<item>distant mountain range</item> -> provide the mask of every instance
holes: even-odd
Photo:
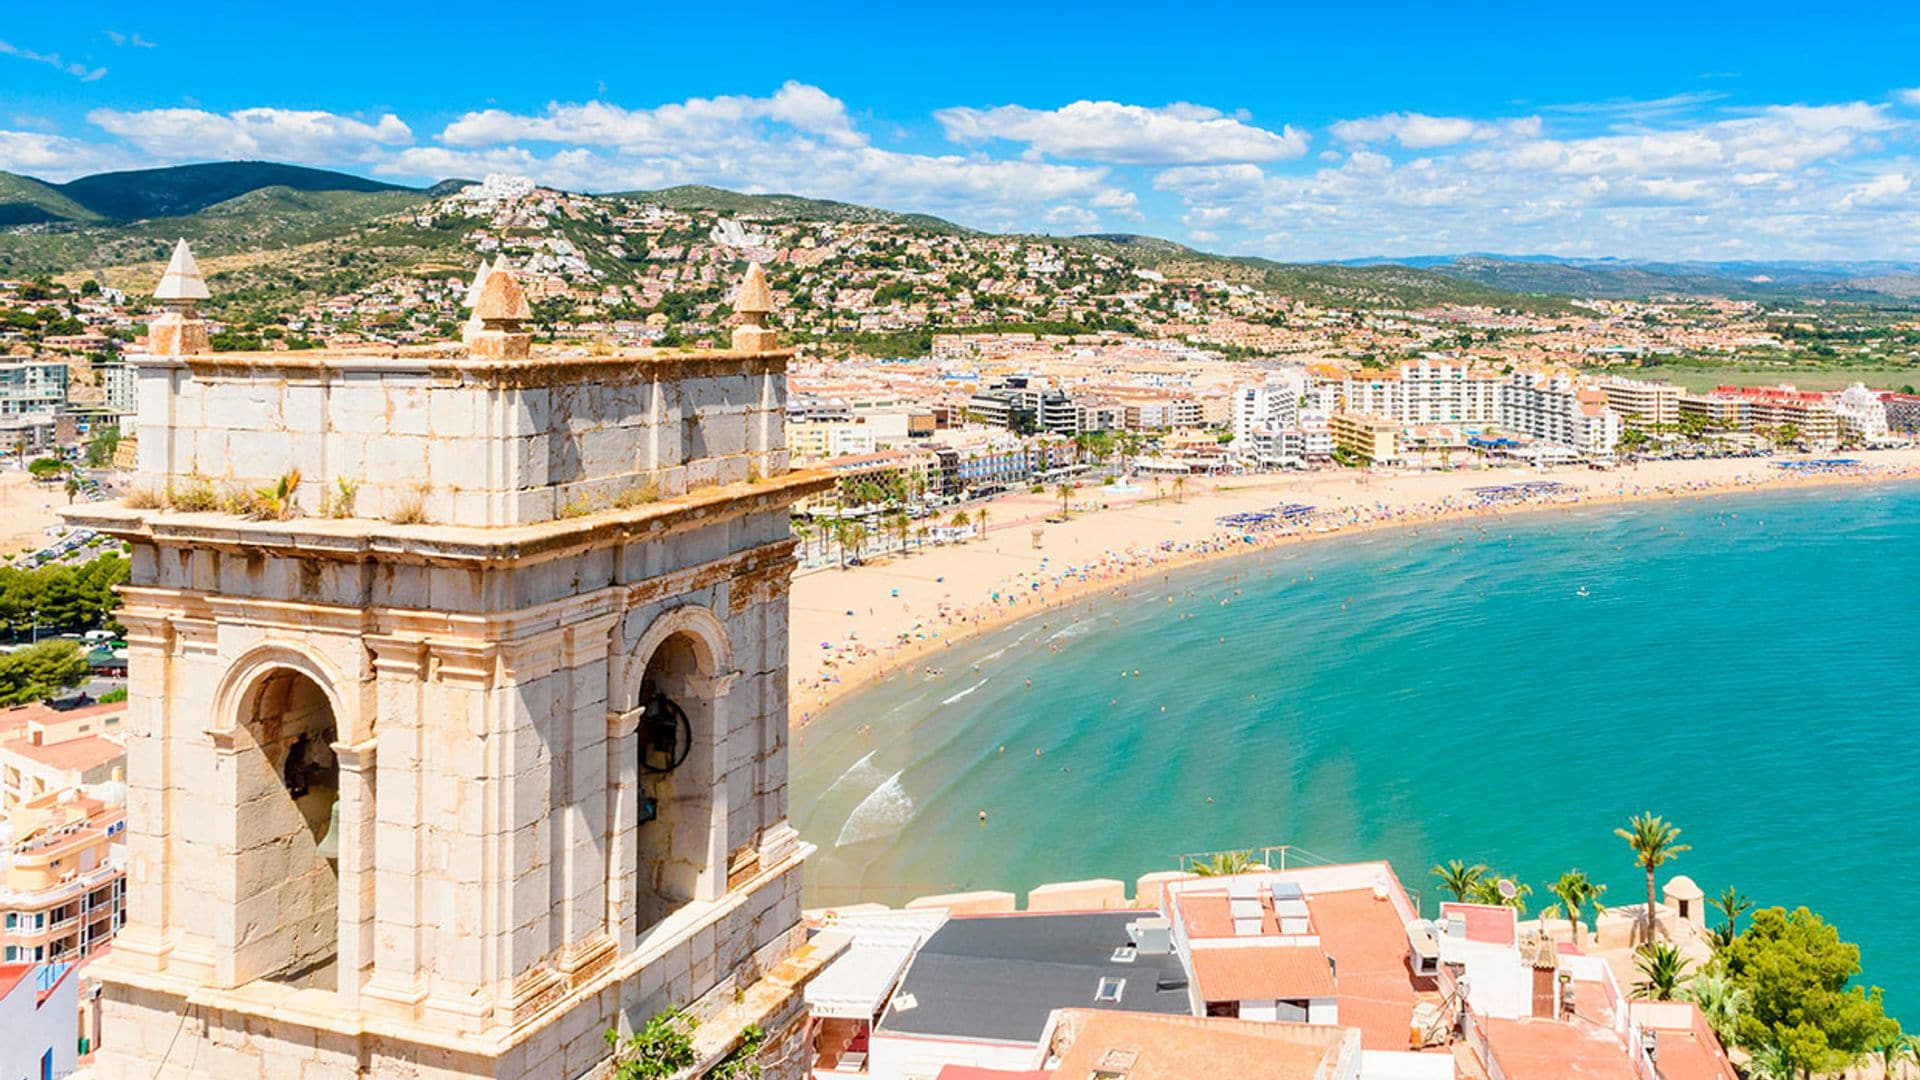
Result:
[[[1818,298],[1872,302],[1920,296],[1920,262],[1874,261],[1669,261],[1474,253],[1346,260],[1340,265],[1359,266],[1396,265],[1428,269],[1493,287],[1523,292],[1611,298],[1636,298],[1672,294],[1775,300]]]
[[[175,236],[186,236],[203,255],[258,253],[270,264],[276,251],[301,251],[302,258],[280,267],[282,287],[330,261],[359,266],[353,277],[464,258],[446,236],[408,227],[405,213],[471,182],[451,179],[425,189],[392,184],[339,172],[267,162],[241,161],[105,173],[56,184],[0,171],[0,276],[105,269],[154,261]],[[1096,234],[1045,240],[1104,253],[1146,268],[1215,275],[1262,285],[1311,302],[1342,306],[1423,306],[1456,302],[1547,311],[1578,297],[1722,296],[1766,300],[1822,299],[1899,305],[1920,297],[1920,262],[1674,262],[1479,253],[1301,263],[1211,254],[1160,238],[1123,234]],[[692,185],[614,194],[678,208],[761,218],[882,223],[947,235],[978,235],[975,231],[932,216],[783,194],[748,194]]]

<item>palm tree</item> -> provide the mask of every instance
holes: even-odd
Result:
[[[1651,944],[1657,936],[1657,925],[1655,901],[1655,876],[1658,869],[1670,859],[1690,849],[1690,845],[1676,843],[1682,830],[1649,811],[1631,818],[1629,828],[1616,828],[1616,835],[1628,842],[1634,854],[1636,864],[1644,871],[1646,879],[1646,943]]]
[[[71,505],[81,486],[79,481],[76,477],[69,475],[65,482],[65,492],[68,504]]]
[[[1748,1077],[1752,1080],[1799,1080],[1799,1070],[1791,1055],[1780,1046],[1771,1043],[1753,1050],[1750,1057]]]
[[[1174,478],[1172,486],[1174,491],[1175,502],[1179,503],[1186,487],[1186,476],[1182,475]]]
[[[986,506],[982,506],[975,511],[974,520],[978,528],[979,533],[983,538],[986,533],[988,528],[989,512]]]
[[[842,539],[844,559],[844,549],[848,547],[852,548],[852,558],[859,559],[865,544],[870,537],[870,532],[864,524],[854,522],[847,525]]]
[[[1642,948],[1636,955],[1636,967],[1643,978],[1635,983],[1631,996],[1638,1000],[1670,1001],[1674,999],[1687,965],[1676,946],[1661,942],[1654,942]]]
[[[949,526],[956,530],[964,529],[970,522],[969,516],[965,510],[960,510],[955,512],[949,520]]]
[[[1724,888],[1718,897],[1708,900],[1709,905],[1721,912],[1725,925],[1709,931],[1709,938],[1716,952],[1730,944],[1738,934],[1737,921],[1740,916],[1753,909],[1755,903],[1740,893],[1735,887],[1729,885]]]
[[[1062,517],[1070,516],[1070,507],[1069,502],[1077,487],[1072,481],[1063,481],[1056,486],[1056,493],[1062,502]]]
[[[1880,1060],[1883,1076],[1891,1078],[1896,1075],[1895,1068],[1909,1061],[1920,1061],[1920,1039],[1914,1035],[1896,1031],[1880,1037],[1871,1050]]]
[[[1466,898],[1468,902],[1492,906],[1509,906],[1524,914],[1527,906],[1527,899],[1533,890],[1530,885],[1516,882],[1495,873],[1488,872],[1476,882],[1468,892]],[[1512,896],[1504,895],[1502,891],[1503,884],[1512,890]]]
[[[1571,869],[1560,876],[1558,880],[1548,887],[1548,891],[1559,900],[1565,911],[1571,926],[1570,932],[1573,943],[1578,947],[1581,939],[1581,911],[1593,894],[1593,886],[1586,874],[1578,869]]]
[[[1442,866],[1434,866],[1430,872],[1441,879],[1440,887],[1451,893],[1456,901],[1465,901],[1469,893],[1475,891],[1487,874],[1488,868],[1483,864],[1468,866],[1457,858]]]
[[[1709,1025],[1725,1046],[1733,1046],[1739,1019],[1746,1011],[1750,1003],[1750,992],[1737,986],[1725,972],[1716,968],[1699,973],[1679,993],[1679,998],[1696,1004]]]
[[[1256,864],[1249,849],[1216,853],[1205,859],[1196,860],[1189,869],[1198,876],[1225,876],[1247,872],[1255,868]]]

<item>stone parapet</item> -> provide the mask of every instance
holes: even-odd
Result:
[[[512,526],[579,516],[722,485],[780,476],[789,468],[784,442],[785,370],[791,352],[772,348],[704,352],[492,357],[443,347],[380,352],[152,355],[135,358],[141,432],[134,489],[153,499],[194,500],[252,491],[298,473],[292,501],[303,514],[479,526]]]

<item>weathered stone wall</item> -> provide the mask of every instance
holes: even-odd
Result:
[[[107,982],[103,996],[104,1023],[114,1039],[98,1057],[94,1074],[102,1080],[269,1077],[335,1080],[368,1077],[402,1080],[467,1080],[484,1076],[515,1080],[605,1076],[608,1048],[603,1034],[611,1028],[629,1034],[668,1006],[687,1006],[696,1018],[718,1029],[727,1025],[723,1010],[755,988],[801,944],[798,862],[793,862],[741,892],[678,938],[620,962],[591,986],[563,1001],[543,1023],[493,1040],[473,1040],[463,1053],[432,1033],[399,1024],[377,1024],[357,1033],[339,1031],[301,1015],[303,1002],[294,994],[232,1006],[189,1004],[178,995]],[[796,987],[775,987],[779,1022],[768,1024],[769,1077],[797,1077],[790,1031],[801,1007]]]
[[[342,480],[352,485],[353,516],[467,525],[508,525],[554,520],[636,501],[785,472],[783,354],[537,359],[506,364],[424,353],[396,355],[138,357],[139,426],[138,482],[156,493],[197,485],[248,492],[297,469],[303,481],[294,498],[307,514],[321,513],[323,499],[340,500]]]

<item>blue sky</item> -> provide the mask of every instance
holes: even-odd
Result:
[[[1845,13],[1814,4],[1400,5],[937,5],[383,4],[24,4],[9,0],[0,28],[0,168],[58,180],[105,169],[246,157],[302,162],[408,183],[506,170],[581,191],[627,190],[690,182],[836,198],[939,214],[976,227],[1056,232],[1139,231],[1216,249],[1292,260],[1465,251],[1677,258],[1920,258],[1920,12],[1910,5]]]

